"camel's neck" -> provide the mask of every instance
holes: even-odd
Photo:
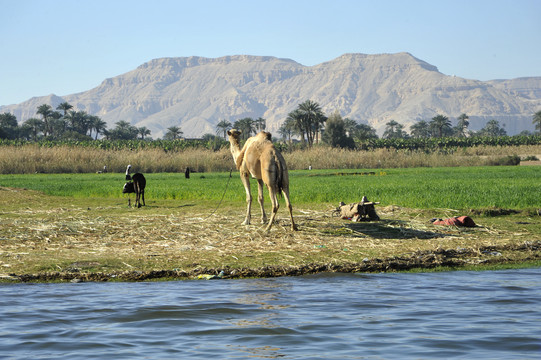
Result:
[[[236,162],[240,152],[241,151],[239,142],[235,139],[230,139],[230,150],[234,159],[235,163]]]

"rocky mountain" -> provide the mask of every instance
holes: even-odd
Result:
[[[11,112],[21,122],[36,115],[37,106],[46,103],[55,107],[62,102],[68,102],[76,108],[101,117],[112,129],[117,121],[124,120],[138,127],[145,126],[151,130],[153,138],[160,138],[170,126],[180,126],[186,137],[198,137],[206,133],[216,133],[216,124],[223,119],[233,122],[243,117],[266,118],[268,130],[275,134],[289,112],[308,99],[318,102],[328,116],[337,110],[345,117],[373,126],[381,135],[388,121],[395,120],[408,127],[420,120],[429,120],[437,114],[447,115],[454,124],[458,116],[465,112],[470,118],[470,129],[481,129],[489,119],[495,119],[505,126],[508,133],[512,135],[524,130],[533,130],[532,117],[535,112],[541,110],[541,76],[508,80],[479,81],[441,74],[436,67],[406,53],[373,55],[359,54],[345,54],[333,60],[313,66],[304,66],[290,59],[242,55],[217,58],[189,57],[155,59],[141,65],[133,71],[105,80],[97,87],[84,92],[63,96],[52,95],[33,98],[20,104],[0,106],[0,113]]]

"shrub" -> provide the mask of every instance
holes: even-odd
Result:
[[[517,155],[510,155],[508,156],[507,156],[490,160],[489,161],[489,165],[500,166],[514,166],[519,165],[521,160],[519,156]]]

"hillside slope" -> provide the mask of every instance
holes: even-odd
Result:
[[[105,80],[97,87],[84,92],[62,96],[52,95],[32,98],[22,103],[0,107],[0,112],[11,112],[21,122],[35,116],[38,105],[46,103],[55,107],[66,100],[76,109],[100,116],[112,129],[116,121],[125,120],[138,127],[145,126],[151,130],[153,139],[161,137],[169,126],[180,126],[186,137],[197,137],[207,133],[216,133],[216,123],[224,119],[232,122],[244,117],[267,119],[267,128],[275,134],[289,112],[308,99],[318,102],[328,115],[338,110],[342,116],[373,126],[381,134],[387,122],[392,119],[408,127],[419,120],[429,120],[437,114],[447,115],[454,123],[461,113],[470,115],[470,128],[475,130],[483,127],[488,120],[495,119],[504,125],[509,135],[525,130],[533,130],[532,115],[541,109],[541,77],[489,81],[485,82],[444,75],[435,67],[407,53],[373,55],[357,54],[345,54],[333,60],[313,66],[304,66],[292,60],[248,55],[228,56],[213,59],[200,57],[166,58],[152,60],[127,73]]]

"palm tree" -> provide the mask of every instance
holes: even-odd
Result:
[[[300,104],[298,108],[302,117],[301,118],[301,125],[305,134],[307,134],[307,138],[308,144],[311,148],[314,142],[314,138],[318,141],[319,132],[321,127],[327,119],[324,115],[319,104],[311,100],[308,100],[301,104]]]
[[[260,117],[254,121],[255,129],[256,127],[257,131],[261,131],[266,129],[266,121],[264,118]]]
[[[348,118],[344,118],[346,119],[343,119],[344,123],[344,128],[348,136],[353,137],[354,132],[357,127],[358,123],[354,120]]]
[[[99,134],[103,134],[103,132],[107,127],[107,123],[97,116],[89,116],[89,121],[90,131],[94,130],[95,132],[95,139],[96,141],[99,135]]]
[[[487,122],[484,128],[479,131],[479,135],[484,136],[496,137],[497,136],[503,136],[507,135],[506,131],[502,128],[497,120],[492,119]]]
[[[292,118],[288,117],[280,127],[278,131],[281,136],[285,141],[287,139],[289,144],[291,144],[291,137],[295,132],[295,122]]]
[[[133,126],[128,122],[123,120],[119,120],[121,121],[115,122],[116,126],[113,130],[109,131],[103,131],[103,133],[108,139],[112,139],[133,140],[137,138],[138,132],[137,127]]]
[[[456,135],[460,137],[466,137],[467,135],[467,129],[469,125],[469,120],[468,122],[469,116],[464,113],[457,118],[458,122],[456,128]]]
[[[56,107],[56,110],[63,110],[64,114],[65,117],[67,113],[67,112],[73,108],[73,106],[66,102],[64,102],[60,104]]]
[[[533,117],[533,122],[535,125],[535,129],[539,132],[541,133],[541,111],[539,111],[535,113]]]
[[[377,139],[378,137],[375,129],[369,125],[365,124],[357,124],[354,129],[353,132],[353,138],[357,140],[362,141],[369,139]]]
[[[17,119],[15,115],[5,112],[7,113],[0,114],[0,138],[13,139],[17,138],[19,130]]]
[[[75,111],[69,111],[64,117],[67,122],[68,122],[71,129],[74,129],[76,126],[77,120],[77,116]]]
[[[47,104],[43,104],[38,107],[37,114],[42,115],[43,119],[43,124],[44,124],[43,128],[44,136],[47,136],[49,132],[49,125],[48,120],[51,115],[52,115],[53,111],[51,106]]]
[[[151,130],[145,127],[140,127],[136,130],[138,130],[138,134],[141,135],[141,139],[144,140],[144,137],[151,134]]]
[[[224,139],[227,140],[227,131],[231,129],[232,124],[228,121],[226,120],[221,120],[216,126],[217,133],[219,132],[223,132]]]
[[[93,122],[93,127],[96,134],[95,137],[96,141],[99,135],[100,134],[104,134],[107,128],[107,123],[99,118]]]
[[[316,144],[319,143],[319,136],[320,132],[324,130],[325,125],[328,118],[325,116],[323,112],[321,112],[317,114],[316,121],[314,125],[315,127],[314,131],[315,133],[315,140]]]
[[[302,123],[303,121],[303,115],[299,108],[289,113],[285,121],[286,123],[290,124],[292,124],[287,126],[292,126],[292,131],[297,133],[300,136],[302,145],[306,143],[305,137],[305,130]]]
[[[67,123],[64,117],[57,111],[55,111],[49,119],[49,127],[50,133],[49,135],[57,139],[61,138],[66,131],[67,127]]]
[[[449,133],[451,130],[451,123],[448,117],[447,117],[443,115],[438,115],[431,119],[430,126],[437,135],[437,137],[438,137],[442,138],[445,133]]]
[[[166,134],[164,135],[164,139],[171,140],[175,140],[183,135],[183,133],[180,128],[181,127],[173,126],[166,129],[168,130]]]
[[[430,137],[430,131],[429,124],[425,120],[421,120],[416,123],[410,127],[410,129],[412,137],[417,138],[426,138]]]
[[[241,136],[244,140],[249,138],[254,132],[255,134],[254,120],[251,118],[247,117],[236,121],[235,122],[233,126],[234,128],[242,131],[242,132]]]
[[[91,127],[91,120],[89,115],[84,111],[75,111],[71,110],[73,111],[69,111],[65,118],[70,124],[71,130],[79,133],[85,135]]]
[[[131,130],[132,126],[129,122],[122,120],[119,121],[114,124],[116,125],[114,129],[122,132],[127,132]]]
[[[405,127],[394,120],[390,120],[390,121],[386,123],[386,128],[383,134],[383,138],[391,139],[392,138],[404,138],[408,135],[407,134],[403,129]]]
[[[28,118],[23,124],[24,127],[28,128],[32,136],[32,140],[36,141],[38,136],[39,132],[42,131],[44,124],[42,120],[35,118]]]

